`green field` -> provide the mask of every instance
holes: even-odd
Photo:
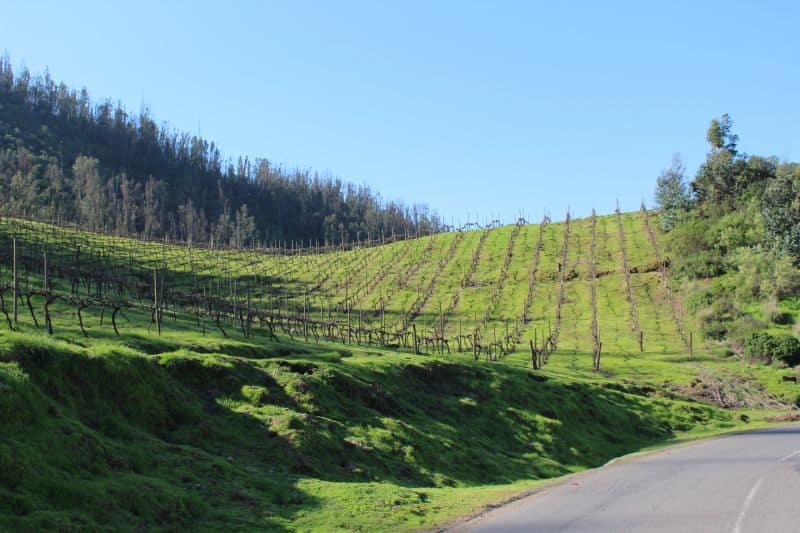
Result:
[[[4,293],[0,336],[0,529],[80,531],[129,530],[409,530],[436,526],[557,476],[601,465],[613,457],[677,439],[761,424],[799,402],[800,394],[791,369],[749,365],[706,346],[667,274],[660,272],[655,247],[646,234],[646,212],[597,217],[595,257],[591,254],[591,219],[572,219],[567,233],[563,223],[522,224],[440,234],[382,245],[321,253],[216,250],[118,238],[5,218],[0,219],[0,286]],[[529,341],[551,334],[561,313],[557,348],[541,371],[532,371]],[[597,321],[603,349],[599,373],[592,370],[591,261],[597,264]],[[491,358],[460,345],[456,339],[472,335],[484,347],[498,340],[510,348]],[[20,300],[13,332],[12,239],[16,239]],[[717,386],[737,407],[729,410],[700,400]],[[336,327],[336,338],[310,333],[298,324]],[[418,351],[397,341],[415,329],[422,340]],[[279,322],[272,330],[265,321],[244,322],[242,309]],[[48,336],[42,311],[48,295],[56,295],[49,308],[53,332]],[[152,297],[160,298],[161,334],[152,322]],[[116,333],[109,315],[119,305]],[[437,337],[448,340],[447,350],[434,342]],[[630,300],[624,258],[628,258]]]

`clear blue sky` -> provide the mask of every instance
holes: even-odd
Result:
[[[492,2],[446,1],[348,2],[162,2],[71,2],[26,0],[1,2],[0,47],[36,73],[48,66],[54,78],[77,87],[86,86],[94,98],[112,97],[136,112],[146,104],[158,119],[216,141],[226,156],[262,156],[293,166],[308,167],[372,186],[388,198],[428,202],[450,222],[499,217],[509,222],[522,212],[537,220],[546,209],[560,219],[568,205],[577,215],[612,211],[617,197],[625,209],[637,209],[642,198],[651,202],[654,179],[676,151],[682,154],[692,174],[706,153],[704,134],[711,117],[730,112],[743,151],[800,160],[800,10],[798,2]]]

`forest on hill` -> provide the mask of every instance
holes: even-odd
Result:
[[[387,201],[367,186],[357,186],[337,178],[323,177],[309,170],[287,169],[264,158],[224,159],[216,145],[208,140],[161,125],[145,109],[136,115],[108,99],[94,103],[86,89],[76,90],[54,81],[47,72],[35,77],[26,68],[15,72],[7,54],[0,58],[0,208],[4,213],[60,223],[70,222],[95,231],[151,238],[167,238],[222,246],[243,247],[257,243],[296,242],[333,244],[430,233],[444,229],[439,216],[422,203],[408,206],[398,201]]]

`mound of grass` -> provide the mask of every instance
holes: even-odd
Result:
[[[0,444],[0,527],[18,530],[116,530],[216,528],[235,529],[360,528],[425,526],[465,511],[462,505],[485,501],[520,484],[580,470],[700,426],[723,428],[733,424],[731,415],[708,405],[654,398],[541,375],[508,365],[489,365],[464,359],[355,351],[348,357],[330,348],[282,346],[275,354],[269,346],[216,344],[216,353],[185,348],[153,354],[130,347],[135,343],[89,342],[87,347],[30,333],[11,333],[0,336],[0,414],[4,428]]]

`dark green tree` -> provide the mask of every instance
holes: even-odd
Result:
[[[699,204],[711,204],[729,207],[737,191],[737,177],[742,171],[742,159],[738,157],[737,146],[739,137],[731,132],[733,124],[728,114],[724,114],[720,119],[713,119],[707,131],[706,138],[710,145],[711,149],[691,185],[692,192]]]
[[[767,186],[761,198],[762,213],[767,234],[772,244],[777,246],[792,257],[796,264],[800,264],[800,165],[793,163],[787,163],[779,166],[774,177]]]

